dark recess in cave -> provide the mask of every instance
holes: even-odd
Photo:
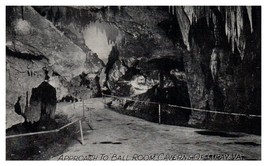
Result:
[[[108,57],[108,63],[107,61],[105,72],[106,76],[106,80],[109,80],[109,72],[113,67],[114,63],[119,59],[119,52],[116,46],[113,46],[111,51]]]
[[[14,57],[28,60],[40,60],[44,59],[48,60],[45,56],[41,55],[38,55],[38,56],[26,53],[15,52],[11,50],[7,47],[6,48],[6,54]]]
[[[15,108],[15,112],[19,115],[23,114],[22,113],[20,104],[21,96],[19,96],[17,101],[14,107]]]
[[[71,103],[75,102],[78,102],[78,99],[70,95],[66,95],[68,96],[61,97],[63,98],[59,101],[64,102],[73,102]]]
[[[163,29],[167,37],[173,41],[174,46],[177,46],[181,48],[186,48],[186,47],[183,43],[183,41],[181,31],[175,15],[170,15],[170,18],[159,23],[158,26]]]
[[[80,86],[87,86],[85,87],[90,88],[90,80],[86,79],[87,76],[88,75],[83,72],[80,76],[81,81],[80,82]]]

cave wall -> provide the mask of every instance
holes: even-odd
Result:
[[[180,18],[188,27],[184,28],[188,30],[188,43],[187,52],[184,57],[189,93],[192,107],[196,108],[209,109],[224,112],[261,115],[261,79],[260,75],[261,63],[261,22],[260,24],[261,11],[260,7],[252,7],[251,13],[247,12],[243,7],[242,22],[235,20],[234,31],[238,31],[238,23],[242,27],[241,36],[238,40],[238,35],[227,37],[227,16],[221,8],[220,12],[223,18],[217,26],[221,26],[221,34],[216,38],[217,33],[215,30],[216,23],[212,23],[212,18],[206,19],[205,17],[201,17],[192,23],[184,12]],[[230,115],[226,116],[218,114],[210,114],[198,112],[193,112],[189,124],[195,126],[212,129],[236,130],[257,133],[261,132],[261,118],[250,118],[242,116],[236,116]],[[234,18],[240,19],[241,15],[236,9]],[[239,49],[241,42],[246,42],[246,47]],[[216,66],[216,72],[212,70],[212,65]],[[242,32],[244,37],[241,40]],[[220,41],[220,45],[215,43]],[[237,39],[232,40],[233,37]],[[251,17],[253,21],[251,22]]]
[[[124,34],[121,42],[116,43],[116,50],[111,52],[110,57],[118,57],[111,59],[115,62],[107,64],[107,70],[108,78],[107,83],[108,87],[114,95],[125,96],[133,96],[141,92],[145,92],[158,83],[158,76],[159,72],[157,70],[153,70],[145,72],[140,69],[138,64],[139,64],[152,58],[162,57],[170,55],[174,55],[173,52],[175,50],[173,40],[167,37],[165,30],[159,26],[167,21],[165,20],[173,20],[167,12],[157,7],[138,7],[132,6],[130,7],[124,7],[118,11],[111,15],[106,14],[103,20],[117,26]],[[146,86],[144,86],[135,79],[138,77],[145,77],[145,82]],[[136,86],[139,86],[141,89],[137,91]],[[165,52],[161,50],[166,50]]]
[[[35,88],[44,80],[45,76],[44,69],[48,70],[49,82],[52,86],[56,88],[57,94],[57,100],[59,100],[70,93],[70,82],[76,77],[83,73],[94,74],[100,72],[103,66],[103,62],[98,58],[96,54],[85,48],[81,41],[76,36],[71,37],[58,29],[53,23],[41,15],[33,8],[28,6],[20,7],[7,7],[6,55],[6,115],[6,129],[13,125],[24,121],[23,117],[18,115],[14,111],[14,106],[19,96],[21,96],[20,106],[21,105],[22,112],[25,112],[26,106],[30,98],[32,88]],[[28,93],[28,101],[26,101],[26,93]]]
[[[191,107],[232,113],[250,114],[261,115],[261,70],[261,11],[260,7],[187,7],[171,7],[171,12],[162,7],[126,7],[121,10],[120,14],[110,15],[107,21],[113,23],[126,33],[121,43],[117,44],[118,56],[117,61],[113,63],[108,76],[110,77],[108,81],[109,87],[114,94],[123,96],[132,95],[130,90],[133,84],[123,83],[130,67],[138,68],[139,66],[134,64],[158,57],[163,57],[170,54],[174,50],[179,50],[176,56],[182,56],[184,64],[186,78]],[[192,111],[188,125],[203,128],[228,130],[231,131],[243,131],[255,133],[260,133],[261,129],[261,118],[253,118],[241,116],[214,114]],[[153,78],[143,72],[140,74]],[[154,78],[155,81],[159,78]],[[160,54],[156,52],[163,52]]]
[[[23,13],[18,6],[10,24],[7,34],[7,46],[14,52],[27,52],[31,58],[25,60],[28,64],[31,61],[43,63],[50,67],[50,73],[56,72],[54,83],[65,85],[56,87],[65,87],[62,92],[83,97],[95,96],[96,91],[89,90],[95,86],[88,83],[93,81],[96,86],[94,78],[99,74],[106,74],[105,82],[101,84],[109,89],[113,95],[126,96],[137,96],[144,93],[158,84],[159,71],[154,69],[144,71],[144,66],[153,67],[145,63],[152,59],[174,57],[178,61],[177,68],[183,69],[178,71],[182,77],[181,81],[187,86],[191,107],[227,112],[261,115],[261,7],[194,7],[190,6],[164,7],[143,6],[109,7],[100,7],[24,7]],[[101,71],[103,64],[91,50],[85,44],[82,32],[90,23],[95,21],[103,22],[114,25],[124,35],[120,41],[116,41],[108,60],[105,71]],[[256,120],[256,125],[245,119],[233,116],[223,116],[192,111],[188,124],[197,127],[215,129],[223,126],[227,129],[232,130],[243,128],[249,128],[246,124],[255,125],[249,130],[258,129],[260,119]],[[166,83],[165,87],[175,87],[175,82],[165,78]],[[7,100],[14,104],[17,96]],[[27,28],[19,28],[21,24],[25,24]],[[116,37],[110,35],[111,40]],[[171,72],[167,75],[176,75]],[[6,89],[13,91],[12,87]],[[41,20],[35,25],[36,20]],[[42,73],[41,68],[37,69]],[[19,93],[24,94],[25,90]],[[63,72],[67,70],[72,72]],[[38,39],[36,43],[34,39]]]

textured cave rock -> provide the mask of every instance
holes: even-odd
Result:
[[[224,112],[236,112],[248,114],[260,114],[260,89],[255,89],[248,95],[245,94],[254,86],[260,87],[260,77],[255,76],[260,73],[259,69],[260,65],[259,61],[260,57],[260,37],[259,39],[260,27],[257,18],[260,13],[256,6],[253,10],[253,14],[255,19],[254,26],[258,28],[255,32],[246,31],[246,38],[250,38],[254,42],[253,47],[247,46],[245,50],[245,57],[242,61],[242,52],[238,52],[236,49],[233,54],[231,47],[231,43],[215,47],[214,43],[214,36],[207,31],[208,27],[200,20],[191,28],[192,38],[191,54],[186,54],[189,56],[185,56],[186,68],[191,102],[194,107],[221,111]],[[243,117],[223,116],[218,114],[207,115],[199,113],[194,113],[191,119],[190,123],[199,126],[205,126],[212,129],[217,128],[224,125],[226,130],[235,130],[239,128],[244,130],[248,130],[251,132],[260,133],[260,119],[255,119],[251,120]],[[212,62],[212,56],[217,53],[218,59],[218,64],[217,73],[215,78],[212,77],[212,71],[208,69]],[[249,20],[245,17],[244,29],[248,28],[249,24]],[[251,99],[251,95],[258,99],[257,101]],[[200,34],[206,34],[204,39]],[[247,126],[248,123],[252,123],[250,127]],[[254,82],[248,81],[254,78]],[[248,122],[254,120],[254,123]],[[197,34],[193,34],[195,30]],[[205,124],[208,120],[209,124]],[[257,132],[252,130],[257,129]],[[246,40],[247,42],[251,40]]]
[[[132,97],[149,101],[154,101],[153,93],[160,79],[164,79],[163,89],[171,89],[176,93],[182,90],[185,102],[179,103],[180,99],[166,102],[197,108],[214,110],[219,111],[261,115],[261,7],[214,7],[204,6],[200,7],[186,6],[163,7],[130,6],[126,7],[42,7],[26,7],[23,14],[23,20],[18,7],[14,21],[7,25],[13,27],[7,34],[7,47],[10,51],[7,57],[7,77],[10,82],[15,74],[19,81],[13,81],[13,85],[7,88],[7,105],[13,108],[19,95],[23,96],[20,102],[24,111],[25,107],[25,95],[27,90],[31,95],[31,88],[35,87],[42,81],[43,67],[49,64],[51,76],[54,70],[57,74],[49,80],[61,95],[57,94],[58,98],[70,94],[79,98],[97,96],[98,90],[94,92],[93,87],[100,88],[96,80],[100,77],[102,89],[106,88],[113,95]],[[255,133],[260,133],[260,119],[251,119],[246,117],[230,116],[192,111],[182,124],[202,128],[245,131]],[[103,64],[90,49],[86,47],[81,33],[90,23],[98,21],[117,27],[124,37],[119,41],[114,41],[115,37],[109,34],[109,39],[115,44],[108,58],[105,70],[101,71]],[[161,71],[147,62],[159,59],[167,59],[174,62],[169,67],[177,65],[177,68],[171,68],[163,73],[163,77],[159,78]],[[113,104],[127,110],[151,110],[144,104],[139,107],[136,103],[122,103],[114,101]],[[36,78],[26,79],[35,73],[31,72],[23,66],[30,66],[32,60],[34,71],[40,75]],[[37,25],[32,23],[37,19],[41,20]],[[19,59],[21,63],[15,65],[15,59]],[[17,52],[24,53],[19,55],[11,55]],[[75,59],[67,60],[75,55]],[[139,111],[135,116],[142,115]],[[15,34],[17,40],[13,40]],[[39,39],[35,43],[33,39]],[[50,39],[54,42],[46,42]],[[40,49],[43,44],[47,45]],[[72,71],[67,73],[63,70]],[[30,85],[26,87],[24,83]],[[15,90],[20,93],[15,94]],[[155,108],[151,108],[152,113]]]
[[[23,113],[28,109],[26,106],[26,92],[30,97],[32,93],[32,88],[36,88],[45,78],[44,68],[48,69],[50,78],[49,83],[56,88],[57,94],[57,101],[69,94],[70,81],[84,72],[88,74],[100,72],[103,65],[103,63],[98,57],[82,44],[82,39],[72,38],[62,32],[51,22],[42,16],[31,7],[18,7],[7,7],[7,22],[6,45],[6,65],[7,84],[6,111],[7,116],[6,123],[6,128],[8,128],[15,124],[20,123],[24,121],[23,117],[16,114],[14,110],[14,106],[19,96],[21,96],[20,106]]]
[[[37,88],[33,88],[32,90],[32,94],[29,101],[29,108],[25,110],[25,114],[26,122],[30,122],[32,124],[41,120],[48,121],[55,118],[55,114],[57,101],[56,94],[56,89],[48,83],[49,82],[43,81]]]
[[[114,94],[125,96],[134,94],[129,91],[135,83],[127,83],[126,81],[133,80],[141,75],[152,78],[152,73],[156,72],[155,76],[159,75],[156,71],[151,72],[151,77],[144,72],[128,74],[128,70],[132,64],[143,62],[151,58],[168,56],[172,51],[177,49],[176,57],[183,56],[184,67],[191,107],[226,112],[231,112],[261,115],[260,102],[260,72],[261,65],[260,61],[261,55],[260,49],[261,45],[260,32],[260,7],[221,7],[217,8],[209,7],[173,7],[173,11],[166,15],[166,10],[161,8],[131,7],[125,8],[121,13],[128,16],[130,21],[119,21],[122,17],[117,15],[109,17],[109,21],[112,22],[122,29],[127,32],[123,42],[117,44],[117,60],[110,71],[109,75],[111,79],[107,80]],[[260,118],[251,118],[228,115],[211,114],[193,111],[188,123],[188,125],[203,128],[228,130],[233,131],[243,131],[255,133],[260,133]],[[168,24],[177,27],[173,22],[173,15],[179,25],[177,31],[173,31]],[[176,35],[177,40],[174,41],[168,34],[169,31]],[[165,50],[159,55],[156,50]],[[157,11],[157,16],[151,16],[152,13]],[[138,14],[134,14],[133,10],[139,11]],[[212,66],[216,66],[216,71],[214,71]],[[135,63],[126,63],[130,60]],[[139,69],[137,64],[134,68]],[[154,77],[156,83],[158,78]],[[126,31],[126,27],[130,29]]]
[[[101,96],[101,88],[99,82],[99,76],[96,74],[89,74],[81,73],[79,76],[75,77],[70,81],[70,85],[68,89],[70,95],[74,96],[78,99],[86,99],[94,97],[98,97]]]

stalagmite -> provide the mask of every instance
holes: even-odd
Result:
[[[34,123],[34,122],[38,122],[40,120],[41,114],[41,104],[40,100],[38,96],[37,90],[38,89],[34,88],[32,90],[32,95],[30,99],[30,108],[25,110],[25,116],[27,120],[27,122]]]
[[[215,81],[217,76],[219,61],[219,56],[218,51],[215,47],[212,51],[210,62],[210,68],[213,80]]]
[[[34,122],[38,122],[40,120],[41,114],[41,103],[36,101],[33,101],[29,104],[31,104],[30,110],[25,113],[25,115],[27,118],[27,122],[34,123]]]
[[[55,115],[56,105],[57,98],[56,100],[56,92],[55,88],[45,81],[44,80],[37,88],[33,88],[32,91],[32,95],[31,95],[29,108],[25,110],[25,114],[27,121],[28,122],[32,123],[37,122],[41,119],[42,116],[46,115],[46,121],[47,120],[49,120],[47,118],[52,119],[54,119]]]

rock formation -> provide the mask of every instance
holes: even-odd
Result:
[[[168,103],[196,108],[214,110],[223,112],[261,115],[261,7],[252,6],[232,7],[187,6],[155,7],[151,6],[107,7],[58,7],[23,7],[7,8],[8,16],[7,37],[7,112],[12,109],[20,96],[22,96],[20,102],[22,113],[25,108],[25,95],[27,91],[31,95],[31,89],[38,86],[43,79],[44,75],[42,69],[45,65],[49,69],[51,85],[57,89],[57,99],[70,95],[80,98],[99,96],[99,78],[102,87],[105,91],[114,95],[131,97],[150,101],[154,100],[153,94],[159,86],[162,91],[163,96],[161,100]],[[260,131],[260,119],[249,119],[245,117],[210,114],[192,111],[186,122],[187,125],[203,128],[233,130],[239,130],[257,133]],[[103,23],[99,30],[107,34],[108,42],[113,43],[113,47],[108,58],[105,70],[101,70],[104,65],[86,45],[83,36],[83,32],[91,22],[99,24]],[[127,111],[139,106],[135,103],[123,103],[122,107]],[[116,33],[110,33],[109,25],[117,28]],[[175,93],[171,96],[180,96],[174,99],[168,98],[170,90]],[[119,35],[121,40],[116,40]],[[165,83],[159,85],[161,81]],[[164,67],[160,68],[161,63]]]
[[[37,88],[33,88],[32,91],[32,96],[31,94],[29,109],[25,110],[25,114],[26,122],[28,122],[32,123],[37,122],[41,120],[48,121],[55,118],[55,114],[57,101],[56,94],[56,89],[47,82],[47,80],[46,80],[40,84]]]
[[[19,101],[22,112],[25,113],[28,108],[27,103],[39,108],[38,103],[26,101],[26,93],[28,93],[29,98],[32,94],[32,89],[37,87],[44,80],[45,76],[43,68],[47,68],[50,78],[49,83],[56,88],[57,94],[57,100],[59,100],[70,93],[71,82],[73,78],[77,77],[83,73],[90,74],[96,74],[101,71],[103,65],[101,60],[97,58],[97,56],[87,48],[85,53],[85,46],[81,46],[77,45],[78,41],[68,37],[51,22],[42,16],[32,7],[7,7],[7,22],[6,45],[6,56],[7,90],[7,96],[6,100],[7,116],[6,127],[8,128],[13,125],[24,121],[23,117],[18,115],[14,110],[14,106],[17,101],[19,96],[21,96],[21,100]]]
[[[117,43],[117,61],[113,62],[113,66],[109,71],[108,85],[113,94],[125,96],[132,95],[129,85],[125,77],[127,74],[127,78],[130,82],[141,75],[148,79],[153,79],[156,86],[159,74],[154,70],[146,73],[141,68],[141,72],[128,74],[129,68],[140,69],[138,63],[143,62],[158,57],[162,58],[169,55],[174,50],[176,57],[182,56],[183,65],[177,63],[177,66],[184,67],[184,80],[187,85],[191,107],[226,112],[261,115],[260,105],[261,87],[260,79],[261,57],[261,37],[260,7],[189,7],[171,7],[169,11],[167,9],[159,7],[126,7],[121,10],[121,13],[114,16],[110,16],[107,21],[112,22],[125,32],[125,36],[121,43]],[[247,118],[243,116],[226,116],[218,114],[210,114],[193,111],[188,123],[189,125],[203,128],[246,131],[256,133],[260,133],[260,118]],[[147,65],[149,69],[152,65]]]

